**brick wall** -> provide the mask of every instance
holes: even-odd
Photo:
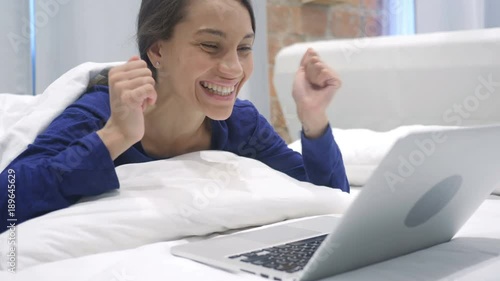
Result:
[[[284,117],[272,81],[275,56],[281,48],[285,47],[298,42],[306,42],[337,38],[355,38],[367,36],[378,36],[383,34],[383,13],[382,0],[342,0],[342,3],[333,5],[311,4],[302,4],[300,0],[267,0],[267,21],[269,64],[269,77],[271,100],[271,122],[274,127],[287,143],[291,142]]]

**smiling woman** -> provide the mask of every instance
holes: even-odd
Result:
[[[207,150],[228,151],[240,156],[256,159],[279,171],[299,180],[349,191],[342,156],[333,138],[326,114],[326,109],[341,83],[334,71],[325,65],[314,50],[308,50],[304,55],[296,74],[292,93],[303,128],[302,141],[302,155],[290,150],[268,122],[251,103],[236,98],[253,71],[253,45],[256,31],[253,10],[248,0],[143,0],[138,17],[138,34],[139,56],[132,57],[125,63],[109,70],[108,85],[96,85],[92,87],[53,121],[26,150],[7,166],[0,176],[0,231],[6,230],[8,200],[6,187],[8,170],[16,170],[16,218],[18,223],[73,204],[83,197],[101,194],[120,187],[115,168],[119,165],[165,159],[196,151]]]

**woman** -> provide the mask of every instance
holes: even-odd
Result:
[[[303,126],[303,156],[290,150],[283,141],[250,102],[237,100],[236,96],[253,71],[252,47],[255,31],[255,22],[252,8],[248,0],[143,0],[138,19],[138,41],[140,57],[132,57],[128,62],[109,70],[109,86],[95,86],[56,118],[41,135],[1,173],[0,180],[1,231],[5,231],[8,217],[8,198],[7,185],[8,171],[16,171],[16,218],[18,223],[73,204],[83,197],[97,195],[120,187],[114,167],[128,163],[136,163],[168,158],[191,152],[210,149],[229,151],[242,156],[254,158],[297,179],[349,191],[341,154],[332,136],[326,114],[326,108],[340,85],[339,79],[319,58],[313,50],[306,51],[296,75],[292,93],[297,105],[298,114]]]

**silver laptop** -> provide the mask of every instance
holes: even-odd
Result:
[[[396,142],[342,218],[322,216],[299,221],[177,246],[171,249],[172,254],[228,270],[253,274],[272,280],[314,280],[338,274],[403,255],[441,243],[449,241],[500,182],[500,126],[488,126],[412,134]]]

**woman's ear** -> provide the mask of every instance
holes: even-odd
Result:
[[[160,62],[162,58],[162,45],[161,41],[157,41],[148,49],[147,54],[149,59],[151,63],[155,68],[159,68],[160,66]]]

